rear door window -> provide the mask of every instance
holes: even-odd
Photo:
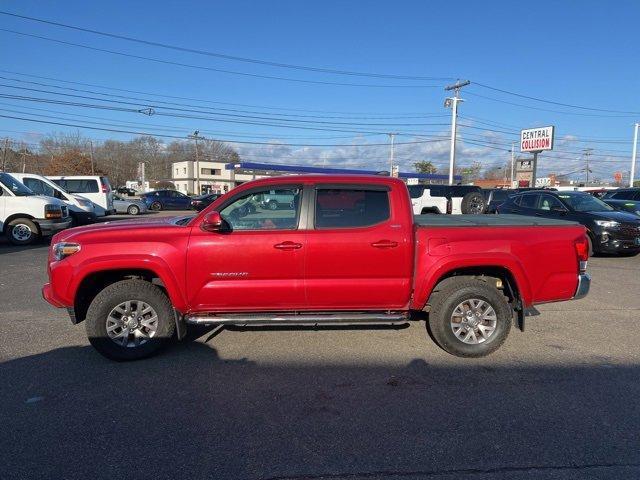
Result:
[[[54,180],[54,182],[61,186],[65,190],[70,193],[97,193],[100,191],[99,186],[97,180],[93,179],[60,179],[58,180]]]
[[[415,199],[419,198],[423,195],[425,188],[423,185],[411,185],[413,186],[408,186],[409,193],[411,198]]]
[[[519,205],[523,208],[535,209],[537,207],[537,203],[539,195],[537,194],[527,194],[521,196]]]
[[[617,192],[613,194],[613,198],[617,199],[626,200],[630,200],[634,199],[634,196],[635,192],[631,191],[620,191],[622,192]]]
[[[388,191],[384,190],[345,189],[318,188],[316,192],[315,213],[315,228],[352,228],[372,226],[384,222],[390,218],[390,211]]]

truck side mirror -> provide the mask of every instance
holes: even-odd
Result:
[[[203,221],[201,225],[201,229],[208,232],[219,232],[224,230],[224,220],[218,211],[213,211],[206,214]]]

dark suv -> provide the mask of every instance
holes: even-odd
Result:
[[[635,254],[640,253],[640,219],[632,214],[616,210],[602,201],[584,192],[558,192],[546,191],[531,191],[512,195],[497,209],[499,214],[514,214],[562,219],[578,222],[586,227],[590,243],[590,252],[603,253],[624,253]]]

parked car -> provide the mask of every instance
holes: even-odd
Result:
[[[615,209],[620,211],[624,211],[630,213],[640,216],[640,201],[632,200],[625,200],[608,198],[604,198],[603,201],[607,204]]]
[[[124,221],[74,229],[54,237],[48,264],[49,282],[43,288],[44,298],[54,306],[68,308],[73,323],[85,322],[90,343],[102,354],[114,360],[134,360],[152,355],[175,335],[183,339],[186,325],[268,325],[381,323],[394,324],[428,318],[431,333],[442,349],[461,357],[480,357],[495,351],[505,341],[515,318],[522,329],[525,315],[535,313],[534,304],[584,297],[589,290],[590,278],[587,273],[588,243],[584,226],[556,219],[488,215],[466,216],[414,215],[405,183],[398,179],[378,176],[344,175],[267,177],[240,185],[195,217],[157,218],[144,222]],[[286,199],[278,210],[258,208],[252,214],[244,207],[269,191]],[[337,190],[344,201],[343,208],[325,207],[324,197],[335,198]],[[540,258],[545,257],[545,268],[540,267]]]
[[[123,213],[131,215],[135,215],[148,212],[147,207],[144,201],[135,199],[126,199],[118,195],[113,195],[113,204],[115,209],[117,213]]]
[[[481,188],[477,186],[447,185],[413,185],[408,187],[412,202],[414,214],[480,214],[484,213],[485,207],[485,200]]]
[[[603,199],[629,200],[640,201],[640,188],[621,188],[614,190],[609,190],[604,194]]]
[[[155,190],[157,191],[150,192],[140,195],[140,197],[144,202],[149,210],[155,211],[166,210],[190,210],[191,199],[192,198],[176,190]]]
[[[66,203],[74,226],[94,223],[96,220],[95,208],[93,202],[79,195],[71,194],[47,178],[40,175],[28,173],[12,173],[10,175],[25,185],[36,194],[56,198]]]
[[[549,191],[532,191],[510,196],[507,201],[498,207],[498,213],[503,214],[514,214],[568,220],[578,222],[586,227],[590,244],[590,252],[601,253],[625,253],[636,254],[640,252],[640,219],[633,214],[619,211],[587,193],[574,191],[553,192]]]
[[[52,181],[61,187],[66,191],[73,194],[78,194],[92,201],[94,205],[96,216],[102,216],[108,215],[116,213],[113,205],[113,193],[107,177],[103,176],[46,176]]]
[[[132,188],[126,187],[119,187],[116,189],[116,193],[125,195],[130,196],[134,196],[138,194],[138,192]]]
[[[190,203],[190,208],[198,211],[202,210],[208,206],[214,201],[218,199],[222,194],[216,193],[209,193],[193,197]]]
[[[0,227],[3,233],[13,245],[28,245],[33,243],[43,236],[48,236],[71,226],[72,221],[66,204],[62,201],[55,198],[37,195],[24,185],[9,174],[0,172]]]
[[[504,189],[497,188],[493,189],[484,189],[482,192],[484,196],[485,200],[485,208],[484,213],[492,214],[496,212],[496,208],[505,201],[510,194],[515,193],[514,190],[508,189]]]

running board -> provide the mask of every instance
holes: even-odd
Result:
[[[190,324],[207,325],[236,325],[240,326],[281,325],[330,325],[341,324],[345,325],[354,324],[390,324],[407,322],[410,316],[406,313],[390,313],[382,312],[376,313],[341,312],[337,313],[292,314],[272,313],[250,314],[209,314],[203,313],[185,316],[185,321]]]

